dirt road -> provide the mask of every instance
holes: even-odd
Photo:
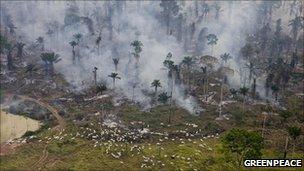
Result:
[[[38,104],[43,107],[44,107],[51,112],[51,114],[55,117],[58,122],[58,126],[57,126],[53,129],[57,129],[60,130],[64,129],[66,124],[64,120],[59,114],[57,110],[57,109],[46,103],[41,100],[38,100],[27,96],[21,95],[10,94],[12,93],[8,94],[7,94],[11,101],[13,96],[17,96],[19,98],[23,100],[26,100],[34,102]],[[11,144],[7,144],[5,143],[1,144],[0,149],[0,155],[5,155],[14,151],[14,149],[20,145],[20,143],[15,142]]]
[[[23,100],[26,100],[34,102],[38,104],[43,107],[44,107],[50,111],[51,113],[56,119],[57,120],[59,125],[58,126],[59,129],[63,129],[65,127],[65,123],[64,119],[60,116],[57,110],[58,109],[56,109],[48,104],[40,100],[34,99],[30,97],[22,95],[15,95],[18,97]]]

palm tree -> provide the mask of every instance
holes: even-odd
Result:
[[[225,54],[220,55],[220,57],[225,64],[225,66],[228,61],[229,60],[233,57],[229,55],[231,54],[227,53],[223,53]],[[224,76],[224,81],[226,84],[227,80],[227,75],[224,73],[223,72]]]
[[[218,40],[217,36],[214,34],[208,34],[207,37],[206,36],[208,42],[206,43],[209,45],[211,45],[211,56],[213,56],[213,49],[214,45],[216,45]]]
[[[168,96],[167,92],[162,92],[164,93],[159,94],[158,99],[158,101],[162,103],[162,104],[166,104],[171,97],[172,96]]]
[[[171,97],[174,91],[174,86],[176,79],[179,79],[179,75],[180,71],[178,70],[180,70],[178,65],[174,65],[174,61],[171,60],[172,56],[172,54],[173,53],[169,52],[166,57],[166,58],[163,63],[163,64],[168,70],[168,75],[167,75],[169,79],[168,80],[167,85],[168,83],[168,87],[171,87]]]
[[[220,97],[219,112],[219,117],[221,117],[222,110],[222,106],[223,90],[223,84],[226,83],[227,77],[225,74],[226,73],[221,73],[223,76],[223,78],[220,84]],[[228,60],[232,58],[229,53],[225,53],[220,56],[220,57],[224,62],[226,64]],[[223,69],[222,72],[224,71]]]
[[[42,53],[41,55],[41,59],[45,62],[45,67],[46,75],[48,75],[48,74],[52,76],[54,72],[54,63],[58,62],[60,59],[59,60],[59,55],[54,53],[55,52],[48,53],[47,51],[46,53]]]
[[[108,77],[111,77],[113,81],[113,88],[115,88],[115,83],[116,79],[120,79],[122,78],[118,76],[118,73],[110,73],[112,74],[108,75]]]
[[[136,40],[134,41],[130,44],[134,49],[134,53],[133,51],[132,54],[135,58],[136,60],[136,65],[138,65],[140,56],[140,54],[142,51],[142,49],[143,45],[141,41]]]
[[[186,65],[188,70],[189,70],[190,66],[194,63],[193,58],[194,57],[188,56],[184,57],[184,59],[182,61],[182,63]]]
[[[157,93],[157,89],[158,87],[162,87],[161,84],[160,80],[156,80],[156,79],[151,83],[151,87],[154,87],[155,89],[155,96]]]
[[[187,56],[183,58],[185,59],[182,60],[182,64],[186,65],[187,69],[188,85],[190,82],[190,68],[194,62],[193,57]]]
[[[164,105],[165,105],[171,97],[172,100],[172,95],[170,96],[166,93],[168,92],[164,92],[160,94],[159,93],[158,100],[158,101],[162,103]],[[171,107],[171,99],[170,101],[169,114],[168,121],[169,125],[171,122],[171,112],[172,114]]]
[[[17,42],[15,46],[16,46],[17,50],[17,56],[22,62],[23,56],[23,48],[25,45],[25,44],[21,42]]]
[[[206,94],[208,91],[208,77],[207,66],[203,66],[205,67],[201,67],[201,68],[203,75],[203,85],[204,83],[203,90],[204,94]],[[206,101],[208,97],[206,95]]]
[[[239,89],[240,92],[243,96],[243,114],[245,111],[245,104],[246,96],[249,90],[247,87],[244,86]]]
[[[74,34],[73,36],[77,41],[77,43],[79,43],[81,38],[82,38],[82,34],[80,33],[76,33],[78,34]]]
[[[77,63],[76,62],[76,57],[75,50],[75,46],[76,46],[79,44],[75,41],[72,41],[68,43],[72,46],[72,50],[73,58],[72,56],[73,64]]]
[[[114,58],[113,61],[115,68],[115,72],[117,72],[118,68],[119,59],[118,58]]]
[[[300,127],[292,126],[293,127],[289,127],[288,130],[289,135],[293,140],[294,141],[293,148],[293,153],[294,155],[296,141],[297,137],[299,137],[301,134],[301,129]]]
[[[223,53],[225,54],[220,55],[220,57],[225,64],[229,61],[228,60],[232,59],[232,56],[228,53]]]
[[[235,98],[235,94],[236,95],[238,91],[236,89],[232,88],[229,90],[232,96],[232,98]]]
[[[163,64],[167,69],[171,69],[173,67],[174,63],[175,62],[171,60],[172,56],[172,54],[173,53],[169,52],[166,57],[166,60],[164,60]]]
[[[107,87],[103,84],[98,84],[96,87],[96,92],[97,94],[101,94],[102,96],[102,94],[106,89],[107,91]]]

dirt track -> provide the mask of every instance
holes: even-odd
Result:
[[[57,119],[59,126],[58,124],[59,128],[59,129],[63,129],[65,127],[65,123],[64,119],[60,116],[57,110],[58,109],[56,109],[48,104],[43,102],[40,100],[34,99],[30,97],[22,95],[15,95],[21,99],[31,101],[36,103],[39,104],[39,105],[44,107],[50,111],[53,116]]]
[[[55,127],[55,129],[61,130],[65,128],[65,124],[66,126],[64,119],[59,115],[58,110],[48,104],[40,100],[35,99],[27,96],[21,95],[9,94],[9,96],[10,98],[14,96],[14,95],[18,97],[23,100],[26,100],[34,102],[44,107],[49,110],[54,117],[55,117],[58,122],[58,126]],[[21,144],[15,142],[12,144],[1,144],[0,153],[0,155],[5,155],[13,151],[15,151],[13,150]],[[44,156],[43,154],[42,158]],[[43,160],[45,160],[44,158]]]
[[[41,170],[41,168],[46,160],[48,156],[47,146],[47,144],[44,148],[42,156],[39,158],[39,160],[34,163],[31,167],[31,169],[36,170]]]

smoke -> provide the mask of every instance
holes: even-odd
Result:
[[[22,40],[27,42],[27,44],[31,44],[40,36],[44,37],[46,50],[53,51],[61,56],[61,61],[55,64],[55,69],[62,73],[75,91],[80,91],[93,84],[93,68],[97,66],[97,81],[105,83],[108,87],[112,87],[112,79],[107,76],[114,71],[113,58],[119,58],[118,75],[122,78],[116,81],[116,91],[130,99],[140,102],[146,107],[150,106],[150,98],[143,94],[146,90],[152,92],[151,82],[155,79],[159,79],[162,83],[162,87],[160,91],[170,91],[168,85],[167,70],[165,70],[162,63],[169,52],[173,54],[173,59],[177,65],[188,52],[184,48],[184,44],[177,41],[175,37],[166,34],[166,29],[161,24],[158,19],[160,11],[159,1],[145,1],[141,2],[131,1],[118,1],[114,2],[104,1],[14,1],[10,2],[1,2],[1,14],[5,13],[11,15],[17,28],[16,32],[20,35]],[[194,36],[197,37],[202,29],[207,27],[208,33],[216,34],[220,40],[214,48],[214,56],[218,57],[225,52],[230,53],[234,58],[229,62],[229,66],[236,71],[233,77],[229,77],[229,81],[232,86],[237,86],[241,85],[240,78],[240,70],[242,66],[238,60],[239,52],[240,48],[244,45],[246,35],[252,32],[255,28],[258,3],[247,1],[230,2],[224,1],[216,1],[221,7],[219,19],[215,20],[215,13],[212,9],[206,20],[197,25]],[[182,86],[176,86],[174,93],[174,100],[182,107],[192,113],[194,109],[198,107],[196,101],[191,97],[185,97]],[[195,20],[193,9],[194,9],[194,1],[178,2],[184,5],[180,8],[181,13],[187,13],[186,19],[184,25],[188,25]],[[143,43],[143,50],[140,54],[139,67],[135,69],[135,60],[132,55],[133,49],[129,44],[136,39]],[[73,65],[72,58],[72,48],[68,42],[74,40],[73,35],[78,33],[82,33],[83,37],[75,48],[75,52],[78,59],[76,65]],[[71,8],[83,21],[71,25],[67,25],[65,17]],[[210,54],[210,47],[205,47],[202,54]],[[55,33],[51,35],[47,34],[49,27],[53,27]],[[96,38],[100,35],[102,39],[98,49]],[[215,3],[209,2],[210,8]],[[134,88],[135,80],[139,83]],[[87,17],[91,20],[82,19]],[[92,19],[92,25],[89,24]]]

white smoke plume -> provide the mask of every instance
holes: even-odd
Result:
[[[80,91],[85,88],[93,84],[93,68],[97,66],[97,77],[98,81],[106,83],[108,87],[112,87],[112,80],[108,76],[114,69],[113,58],[119,58],[118,71],[121,80],[117,80],[116,90],[123,93],[129,99],[133,99],[149,107],[150,99],[143,94],[143,90],[154,91],[150,83],[155,79],[159,79],[163,86],[160,91],[169,91],[167,73],[163,66],[163,62],[166,56],[170,51],[173,55],[173,59],[177,65],[188,53],[184,49],[184,44],[177,41],[175,37],[166,34],[166,29],[160,23],[158,19],[161,9],[159,5],[161,1],[120,1],[116,2],[102,1],[17,1],[6,2],[1,2],[1,13],[7,13],[12,16],[16,29],[17,34],[21,36],[21,39],[29,44],[33,42],[40,36],[44,37],[45,43],[45,49],[59,54],[62,60],[55,64],[55,69],[63,74],[74,90]],[[256,17],[258,9],[258,3],[247,1],[235,1],[231,2],[223,1],[216,1],[221,7],[220,16],[218,20],[214,20],[215,12],[211,10],[209,15],[204,22],[196,26],[196,31],[194,35],[198,36],[199,31],[206,26],[208,33],[216,34],[220,40],[214,48],[214,55],[217,57],[226,52],[231,54],[234,58],[229,63],[230,67],[237,71],[240,71],[240,63],[237,59],[240,49],[244,44],[246,35],[255,30]],[[84,22],[68,26],[64,26],[66,13],[71,6],[78,8],[78,15],[81,17],[90,17],[93,21],[94,34]],[[184,97],[183,88],[175,88],[174,98],[178,104],[192,113],[194,108],[198,106],[192,97]],[[178,1],[181,6],[180,12],[187,13],[185,25],[188,25],[194,21],[194,1]],[[135,40],[140,40],[144,46],[140,56],[138,73],[135,72],[134,64],[135,60],[131,53],[133,49],[129,44]],[[73,35],[81,32],[83,36],[79,44],[75,49],[77,55],[80,56],[80,62],[74,66],[72,62],[72,48],[68,42],[74,40]],[[235,71],[235,75],[229,79],[230,84],[234,86],[241,85],[239,73]],[[109,22],[103,22],[108,19],[104,16],[111,16],[111,23],[113,28],[112,41],[109,40],[111,33],[107,27]],[[57,25],[58,29],[54,35],[50,36],[46,34],[50,25]],[[133,95],[133,89],[130,83],[136,78],[140,79],[140,83],[134,90],[134,98]],[[95,42],[98,35],[102,38],[99,52]],[[207,46],[202,54],[209,54],[211,50]],[[207,1],[211,7],[216,3]]]

